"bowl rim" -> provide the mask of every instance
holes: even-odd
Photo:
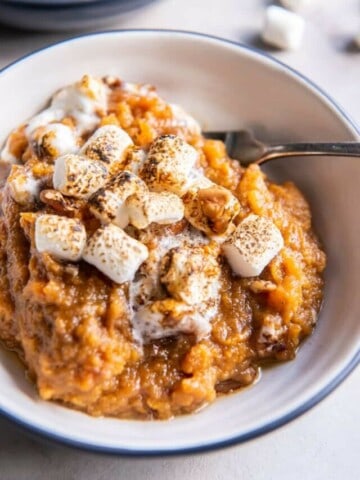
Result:
[[[49,430],[36,426],[26,419],[20,418],[13,413],[0,408],[0,415],[13,422],[18,426],[34,434],[44,437],[52,442],[60,443],[64,445],[91,452],[114,455],[141,457],[168,456],[191,454],[211,451],[236,445],[261,436],[281,427],[305,413],[324,399],[338,387],[350,374],[360,362],[360,346],[354,356],[330,382],[299,407],[278,418],[248,432],[230,437],[224,440],[214,441],[204,445],[168,450],[156,449],[152,450],[136,449],[129,449],[122,447],[111,447],[95,445],[53,433]],[[301,80],[306,85],[316,92],[353,130],[360,138],[360,127],[333,98],[314,82],[300,72],[269,54],[257,48],[210,34],[184,30],[172,29],[133,28],[135,29],[117,29],[80,34],[61,41],[55,42],[24,55],[0,69],[0,77],[14,66],[46,50],[87,37],[114,35],[121,35],[141,33],[158,34],[172,34],[182,37],[191,37],[208,39],[214,42],[235,47],[246,52],[252,53],[282,68]]]

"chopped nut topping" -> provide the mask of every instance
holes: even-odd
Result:
[[[223,187],[214,184],[214,185],[207,188],[191,189],[184,195],[183,199],[185,207],[185,217],[192,225],[210,236],[215,236],[228,235],[234,228],[233,220],[240,211],[240,206],[238,201],[234,195],[228,190]]]

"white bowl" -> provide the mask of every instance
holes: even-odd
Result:
[[[360,305],[359,287],[360,255],[360,217],[354,210],[360,201],[360,159],[320,158],[317,159],[281,161],[267,168],[274,178],[294,180],[308,196],[313,208],[315,227],[321,237],[329,258],[324,306],[315,334],[301,347],[296,361],[285,363],[264,371],[259,384],[240,392],[220,398],[199,413],[166,421],[141,422],[92,417],[39,399],[35,389],[25,378],[23,369],[8,352],[0,348],[0,412],[34,431],[68,444],[105,452],[148,455],[191,452],[215,448],[247,440],[274,429],[303,413],[327,395],[343,380],[359,361]],[[0,73],[0,140],[4,139],[11,129],[43,107],[48,97],[58,88],[77,79],[86,72],[96,75],[117,74],[128,80],[156,84],[163,96],[184,106],[207,127],[212,129],[249,127],[254,129],[261,138],[275,141],[288,140],[336,141],[359,139],[359,134],[355,126],[331,99],[303,76],[259,52],[231,42],[199,34],[167,31],[120,31],[88,35],[63,42],[25,57]]]

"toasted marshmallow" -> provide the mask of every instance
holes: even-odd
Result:
[[[314,3],[314,0],[280,0],[280,3],[286,8],[291,10],[296,11],[300,10]]]
[[[174,126],[186,128],[191,134],[196,135],[201,135],[201,128],[198,122],[181,107],[176,104],[169,104],[174,118]]]
[[[105,108],[107,104],[107,98],[109,91],[107,86],[102,79],[98,79],[90,75],[85,74],[80,81],[75,84],[76,87],[83,95],[97,103],[100,108]]]
[[[206,177],[200,169],[194,169],[190,172],[189,176],[188,185],[188,190],[196,191],[200,189],[204,189],[213,186],[217,185],[216,184]]]
[[[216,184],[212,184],[206,188],[207,179],[195,183],[184,196],[183,200],[185,207],[185,218],[196,228],[202,231],[211,237],[224,238],[232,232],[234,228],[233,220],[240,211],[240,204],[234,195],[227,189]],[[204,187],[198,188],[202,183]]]
[[[49,108],[44,110],[30,119],[27,123],[25,128],[25,132],[26,136],[30,139],[35,130],[40,127],[44,127],[54,122],[58,122],[63,119],[66,115],[66,113],[63,109],[59,108]]]
[[[102,81],[88,75],[84,75],[80,81],[61,89],[52,97],[51,106],[52,109],[60,109],[69,113],[75,110],[81,111],[88,114],[94,113],[98,110],[102,111],[106,109],[107,101],[108,88]]]
[[[149,224],[154,222],[160,224],[171,224],[180,221],[184,215],[184,206],[182,200],[176,195],[168,192],[158,193],[149,192],[147,193],[133,194],[127,198],[125,203],[130,223],[137,228],[142,229],[146,228]]]
[[[251,277],[260,275],[263,270],[285,245],[281,233],[272,221],[266,218],[250,214],[237,227],[231,238],[223,246],[223,251],[234,273],[243,277]]]
[[[186,192],[188,181],[188,177],[198,158],[198,154],[196,150],[179,137],[172,135],[166,135],[157,138],[151,145],[146,162],[140,172],[140,176],[144,179],[150,189],[157,192],[168,191],[181,195]]]
[[[93,195],[89,201],[90,210],[103,224],[112,223],[124,229],[129,223],[128,213],[124,202],[132,194],[137,193],[141,196],[146,194],[148,190],[145,183],[138,177],[130,172],[122,171],[113,177],[99,190]]]
[[[305,20],[300,16],[281,7],[275,6],[271,6],[267,8],[266,13],[265,22],[262,33],[262,39],[267,43],[281,49],[286,49],[293,50],[297,49],[301,46],[305,28]]]
[[[211,330],[211,320],[215,314],[215,310],[210,308],[202,312],[197,308],[192,307],[183,302],[172,299],[165,299],[156,301],[139,309],[134,316],[132,320],[133,331],[135,339],[141,342],[146,342],[153,339],[158,339],[182,333],[195,335],[198,341],[207,336]]]
[[[53,178],[53,184],[55,189],[60,191],[63,195],[79,198],[89,198],[95,192],[104,185],[107,177],[107,169],[103,164],[75,154],[68,154],[56,159]]]
[[[35,199],[39,196],[40,186],[40,181],[34,178],[31,171],[27,170],[25,166],[19,165],[13,165],[11,171],[7,180],[7,187],[9,190],[11,196],[15,202],[21,205],[26,205],[35,201]]]
[[[155,87],[149,84],[145,84],[129,82],[121,82],[121,89],[126,92],[135,95],[144,96],[148,97],[151,96],[158,96]]]
[[[132,281],[136,272],[140,266],[148,258],[148,250],[145,245],[129,236],[120,228],[111,224],[97,230],[88,242],[83,255],[84,260],[93,265],[104,274],[113,281],[117,283]]]
[[[38,216],[35,223],[35,247],[40,253],[45,252],[50,254],[59,259],[71,261],[75,262],[80,260],[86,243],[86,232],[84,227],[79,220],[69,218],[56,215],[50,215],[46,214]]]
[[[169,293],[176,299],[185,302],[186,304],[193,305],[209,301],[217,295],[220,287],[219,279],[220,275],[220,267],[215,257],[209,253],[207,247],[185,247],[172,249],[166,256],[163,261],[161,281],[165,285]]]
[[[114,162],[123,161],[125,157],[126,151],[133,143],[131,137],[121,128],[115,125],[106,125],[97,129],[93,135],[88,140],[81,149],[81,153],[94,160],[101,161],[105,163],[110,164]]]
[[[94,129],[99,123],[99,113],[105,113],[107,109],[107,100],[109,89],[105,83],[86,74],[81,81],[66,87],[58,91],[52,98],[50,109],[54,109],[63,110],[68,115],[72,116],[75,120],[78,133],[81,134]]]
[[[126,170],[138,175],[144,164],[147,158],[147,154],[146,153],[143,149],[136,147],[134,148],[129,150],[127,153],[126,159],[124,163],[124,170]]]
[[[52,123],[44,127],[38,129],[33,133],[32,138],[35,143],[36,148],[41,157],[43,155],[54,159],[65,154],[78,152],[79,148],[78,139],[73,129],[68,126],[61,123]]]

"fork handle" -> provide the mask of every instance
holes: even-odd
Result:
[[[360,157],[360,142],[339,142],[337,143],[294,143],[282,145],[277,145],[269,146],[257,160],[255,163],[262,164],[274,158],[277,158],[293,156],[315,156],[319,155],[334,156],[343,156]]]

